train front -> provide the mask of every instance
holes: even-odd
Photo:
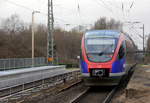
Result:
[[[116,85],[119,83],[121,76],[116,76],[114,72],[112,71],[114,63],[116,59],[117,53],[116,54],[117,50],[116,51],[118,40],[119,34],[115,33],[111,31],[92,31],[85,33],[85,34],[82,39],[82,43],[81,48],[82,49],[80,61],[81,67],[82,75],[85,85],[90,86],[103,86]]]

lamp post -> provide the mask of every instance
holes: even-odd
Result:
[[[35,30],[34,23],[34,14],[37,13],[41,13],[38,11],[33,11],[32,14],[32,68],[34,65],[34,30],[35,32],[34,28]]]

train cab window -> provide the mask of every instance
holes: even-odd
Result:
[[[121,59],[125,56],[126,52],[126,51],[125,47],[126,49],[125,41],[124,41],[121,46],[119,50],[118,57],[119,55],[119,59]]]

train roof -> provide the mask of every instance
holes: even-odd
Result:
[[[105,36],[114,37],[118,38],[120,35],[122,33],[116,30],[92,30],[90,31],[89,31],[85,33],[85,37],[98,36]]]
[[[91,31],[87,31],[85,34],[85,38],[88,37],[110,37],[119,38],[119,37],[121,34],[121,32],[116,30],[89,30]],[[129,39],[132,43],[133,45],[134,43],[134,47],[135,46],[134,42],[130,36],[126,33],[123,33],[126,38],[128,38],[128,41]]]

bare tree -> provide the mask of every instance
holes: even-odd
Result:
[[[107,18],[103,17],[101,18],[95,22],[94,27],[94,29],[106,29],[107,25],[106,27],[107,23],[106,19]]]
[[[109,29],[118,30],[122,31],[122,23],[120,21],[116,21],[116,20],[112,18],[109,20],[106,19],[106,17],[102,17],[96,21],[93,28],[91,29],[101,29],[99,30],[104,29]]]
[[[22,22],[17,14],[13,14],[10,18],[8,18],[2,22],[2,26],[4,30],[12,34],[15,33],[19,32],[25,29],[25,26],[23,22]]]

